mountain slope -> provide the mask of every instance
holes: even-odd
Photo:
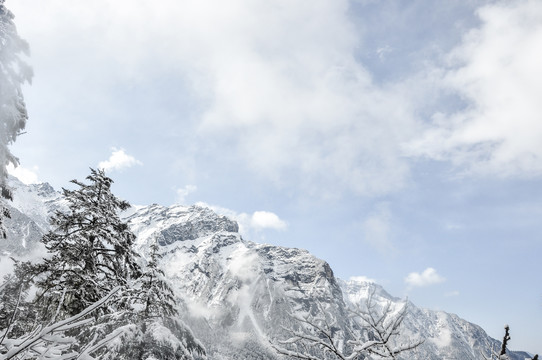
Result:
[[[138,237],[138,247],[143,254],[151,241],[158,241],[165,254],[162,265],[180,298],[184,299],[188,315],[186,319],[207,346],[210,358],[236,358],[241,350],[250,345],[253,352],[257,349],[267,358],[276,356],[269,346],[269,342],[288,338],[284,328],[293,329],[300,325],[290,314],[316,313],[320,304],[341,329],[360,330],[349,320],[347,307],[364,301],[372,289],[376,289],[375,299],[380,303],[390,301],[396,309],[402,305],[401,300],[393,297],[377,284],[356,281],[344,282],[336,279],[329,265],[304,250],[265,245],[243,240],[235,223],[205,208],[197,206],[187,207],[177,205],[169,207],[154,205],[140,209],[127,218]],[[409,312],[405,319],[402,334],[427,340],[415,351],[403,357],[410,359],[480,359],[482,352],[498,346],[499,342],[491,338],[478,326],[446,312],[421,309],[409,302]],[[512,359],[525,359],[526,353],[514,353]]]

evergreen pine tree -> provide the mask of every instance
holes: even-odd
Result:
[[[204,355],[205,351],[187,326],[175,317],[177,313],[173,292],[159,267],[160,254],[158,244],[151,245],[151,254],[144,272],[139,266],[132,248],[136,236],[128,230],[128,225],[120,220],[117,212],[128,208],[129,204],[116,198],[111,192],[112,180],[101,170],[92,170],[87,178],[88,184],[74,180],[77,190],[63,190],[68,211],[57,211],[50,221],[54,228],[41,239],[50,254],[41,263],[17,263],[15,269],[27,278],[32,279],[38,290],[34,303],[40,316],[35,323],[48,328],[60,321],[75,317],[89,308],[94,308],[93,314],[95,321],[89,326],[68,328],[63,334],[76,340],[61,351],[82,354],[86,350],[82,344],[100,344],[114,333],[120,335],[94,353],[103,360],[144,359],[194,359]],[[107,304],[93,305],[113,289],[120,289]]]
[[[128,309],[130,301],[127,297],[129,280],[140,276],[141,271],[132,248],[135,236],[128,228],[127,224],[121,221],[117,212],[129,208],[128,202],[117,199],[111,192],[112,180],[105,175],[104,171],[91,169],[91,173],[87,178],[90,183],[86,184],[75,180],[71,181],[79,188],[75,190],[62,189],[68,205],[68,212],[57,211],[50,221],[55,229],[43,236],[43,241],[51,256],[36,266],[38,294],[37,302],[44,317],[49,317],[56,313],[63,318],[75,315],[98,300],[114,288],[120,285],[124,291],[113,308],[103,308],[101,312],[106,313],[121,309]]]
[[[6,330],[3,336],[18,337],[30,331],[36,325],[36,313],[31,302],[27,301],[27,297],[31,284],[31,276],[29,270],[29,263],[17,262],[16,260],[15,265],[14,273],[4,276],[3,282],[0,286],[0,331]]]
[[[0,237],[6,238],[6,234],[3,224],[3,219],[9,216],[9,211],[3,203],[3,199],[11,200],[11,189],[6,185],[7,173],[6,166],[9,164],[18,165],[18,160],[7,147],[13,143],[24,128],[28,117],[21,88],[22,83],[31,82],[32,70],[21,58],[21,54],[28,54],[29,50],[28,45],[17,33],[16,27],[13,21],[14,16],[4,5],[5,0],[0,0],[0,125]]]
[[[159,267],[158,261],[163,257],[158,251],[159,247],[156,242],[151,245],[151,254],[145,270],[138,282],[140,286],[139,288],[136,302],[140,303],[143,307],[141,315],[143,319],[148,320],[148,319],[169,317],[177,314],[175,307],[175,300],[173,292],[169,285],[164,278],[164,273]]]

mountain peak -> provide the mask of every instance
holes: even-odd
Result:
[[[179,242],[201,238],[219,232],[225,232],[238,233],[239,229],[237,222],[231,220],[224,216],[219,215],[208,208],[197,205],[188,206],[180,205],[165,206],[154,204],[149,206],[139,208],[128,216],[126,218],[132,230],[138,237],[137,245],[142,246],[150,241],[157,241],[159,245],[163,246],[172,244],[174,242]]]

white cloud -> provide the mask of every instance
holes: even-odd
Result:
[[[282,220],[275,214],[271,212],[265,211],[257,211],[252,214],[250,219],[252,228],[258,229],[268,229],[283,230],[287,228],[287,224]]]
[[[423,287],[432,285],[444,282],[445,278],[441,277],[434,268],[430,267],[426,269],[421,273],[413,272],[409,274],[405,279],[405,283],[412,287]]]
[[[186,200],[186,197],[197,190],[197,186],[193,185],[186,185],[185,187],[176,189],[176,193],[177,197],[176,202],[180,204],[184,204]]]
[[[244,213],[245,212],[239,213],[233,210],[214,205],[210,205],[203,202],[198,202],[196,205],[208,207],[217,213],[225,216],[238,222],[239,226],[239,230],[242,235],[249,236],[253,236],[265,230],[269,230],[282,231],[287,229],[288,224],[275,213],[267,211],[256,211],[252,214]]]
[[[520,1],[500,2],[480,8],[478,14],[482,23],[480,27],[469,32],[458,47],[451,53],[450,60],[454,68],[446,72],[442,82],[469,104],[463,110],[453,114],[435,114],[433,126],[420,139],[409,144],[408,150],[411,154],[427,156],[434,159],[451,161],[465,173],[478,173],[509,177],[542,176],[542,102],[539,97],[542,92],[542,46],[542,1]]]
[[[131,167],[135,165],[143,165],[140,161],[136,159],[132,156],[125,153],[124,149],[119,149],[113,148],[110,156],[108,160],[100,162],[97,167],[105,171],[109,171],[122,170]]]
[[[274,16],[272,29],[260,35],[261,27],[251,34],[264,37],[264,43],[275,43],[279,39],[290,39],[276,49],[260,49],[249,46],[236,49],[234,58],[220,56],[221,62],[208,64],[217,81],[211,85],[212,100],[210,107],[205,111],[200,131],[206,135],[218,135],[227,142],[234,141],[241,158],[257,173],[280,184],[285,184],[285,177],[294,173],[302,190],[333,197],[346,189],[358,194],[379,194],[394,190],[402,186],[408,174],[408,166],[400,156],[398,144],[408,138],[415,128],[408,106],[398,94],[381,89],[372,84],[371,77],[361,64],[353,60],[355,42],[349,29],[346,14],[330,3],[326,5],[307,8],[308,13],[284,8],[278,13],[267,14],[259,13],[256,18]],[[307,17],[321,22],[317,31]],[[298,19],[295,26],[286,21],[291,17]]]
[[[395,249],[392,242],[392,215],[387,203],[379,203],[377,206],[375,211],[364,220],[362,224],[363,240],[377,250],[383,253],[393,252]]]
[[[30,169],[24,167],[19,165],[20,166],[15,167],[10,163],[7,167],[8,173],[13,176],[17,178],[25,184],[34,184],[39,183],[39,179],[37,173],[39,167],[35,166]]]

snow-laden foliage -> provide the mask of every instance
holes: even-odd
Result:
[[[15,338],[22,336],[26,333],[32,331],[36,323],[36,313],[32,304],[27,298],[31,283],[31,279],[26,266],[20,264],[16,266],[13,274],[9,274],[4,277],[4,281],[0,290],[0,330],[5,331],[3,335]]]
[[[7,327],[0,329],[0,360],[14,359],[16,360],[29,359],[52,360],[67,360],[71,359],[94,360],[92,354],[104,347],[114,339],[121,334],[122,329],[119,329],[109,334],[99,341],[95,338],[83,346],[80,345],[74,337],[68,336],[66,334],[82,327],[86,326],[95,321],[95,317],[89,317],[89,315],[108,302],[115,293],[119,291],[119,286],[97,302],[75,315],[64,320],[52,323],[35,325],[32,330],[19,336],[15,337],[10,336],[12,327],[15,323],[15,316],[11,317],[11,320]],[[79,351],[74,351],[74,348],[79,349]],[[21,301],[20,296],[17,302]]]
[[[111,192],[112,180],[101,171],[91,169],[91,173],[87,178],[90,183],[86,184],[75,180],[71,181],[79,188],[75,190],[64,189],[64,197],[68,204],[68,212],[57,211],[50,221],[54,228],[43,237],[43,242],[51,256],[35,266],[36,284],[39,290],[38,303],[44,316],[49,316],[57,311],[60,318],[74,315],[94,303],[113,288],[119,286],[123,289],[115,304],[116,309],[110,308],[100,309],[106,315],[120,309],[127,309],[129,300],[125,297],[130,279],[140,277],[141,270],[136,260],[137,255],[132,248],[135,237],[126,224],[118,217],[118,212],[129,207],[128,203],[117,198]]]
[[[43,237],[43,242],[50,255],[38,263],[15,261],[14,274],[8,278],[1,295],[3,301],[1,310],[7,320],[1,321],[6,341],[7,354],[11,354],[12,349],[28,343],[35,344],[20,353],[37,353],[43,358],[72,358],[73,353],[82,358],[90,358],[90,352],[98,352],[101,356],[113,333],[117,335],[119,325],[130,322],[133,317],[131,306],[129,284],[132,278],[136,278],[141,274],[132,245],[135,237],[118,216],[118,212],[129,207],[127,203],[116,198],[110,191],[112,180],[101,171],[91,170],[90,184],[73,181],[79,188],[75,190],[64,190],[64,199],[67,205],[65,211],[57,210],[51,220],[54,228]],[[26,293],[32,284],[36,291],[36,296],[27,302]],[[87,309],[92,309],[92,317],[79,323],[74,321],[91,312]],[[107,295],[108,302],[101,301]],[[54,324],[62,324],[59,328]]]
[[[102,359],[197,359],[205,356],[205,349],[195,338],[189,328],[176,317],[177,313],[176,299],[170,286],[158,264],[160,257],[157,244],[151,247],[152,251],[146,266],[142,266],[143,261],[133,250],[135,236],[119,217],[119,213],[129,207],[128,203],[117,198],[111,192],[112,180],[101,170],[92,170],[85,183],[75,180],[76,190],[63,190],[64,206],[57,209],[51,220],[52,229],[44,236],[42,241],[49,254],[40,263],[16,262],[14,274],[2,293],[2,298],[16,298],[16,306],[7,301],[0,309],[0,314],[5,313],[8,323],[5,335],[14,340],[10,344],[40,335],[40,350],[59,359],[70,358],[71,354],[84,354],[90,350]],[[54,336],[43,333],[43,329],[49,329],[50,325],[75,317],[89,307],[93,309],[94,321],[87,320],[83,326],[62,327],[62,333]],[[35,298],[27,302],[25,294],[31,284],[36,288]],[[107,303],[98,300],[113,289],[118,289]],[[17,309],[28,305],[27,314],[23,316]]]
[[[145,270],[137,282],[134,290],[135,296],[134,303],[142,305],[141,316],[145,319],[159,318],[166,317],[171,317],[177,315],[173,291],[165,278],[163,270],[158,265],[162,256],[158,251],[158,245],[156,242],[150,246],[151,254]]]
[[[162,256],[158,251],[158,246],[156,242],[150,246],[151,252],[146,266],[141,276],[135,281],[131,283],[130,294],[134,317],[132,317],[132,321],[121,327],[125,330],[122,336],[108,347],[108,352],[102,356],[104,360],[127,359],[170,360],[181,359],[192,360],[201,358],[205,356],[205,351],[203,345],[197,341],[189,328],[177,318],[178,314],[175,297],[171,288],[164,276],[164,272],[157,265]]]
[[[193,360],[205,358],[205,351],[203,346],[194,336],[188,327],[179,320],[171,318],[165,318],[161,319],[155,319],[124,326],[123,335],[114,341],[108,348],[108,352],[102,356],[104,360],[131,360],[135,359],[148,360]]]
[[[4,5],[5,0],[0,0],[0,237],[7,237],[3,224],[3,217],[9,217],[9,211],[1,202],[5,199],[11,199],[11,189],[6,185],[7,172],[6,168],[8,164],[18,165],[18,160],[7,147],[13,143],[24,128],[28,117],[21,87],[26,82],[30,82],[32,77],[32,70],[23,60],[21,55],[28,54],[29,50],[28,44],[19,37],[13,20],[14,16]]]

